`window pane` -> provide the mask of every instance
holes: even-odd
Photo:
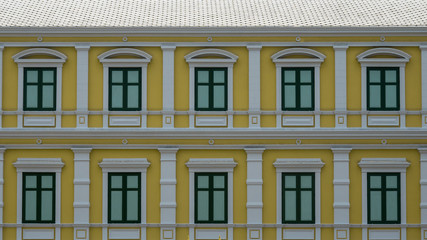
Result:
[[[138,206],[138,191],[128,191],[127,194],[127,220],[130,221],[134,221],[138,220],[138,215],[139,211]]]
[[[38,86],[31,85],[27,85],[26,98],[26,107],[29,108],[37,108],[38,104]]]
[[[226,187],[224,185],[224,178],[226,177],[222,176],[215,176],[213,177],[214,179],[214,188],[222,188]]]
[[[128,83],[138,83],[139,81],[139,71],[128,71]]]
[[[386,220],[389,221],[397,221],[398,219],[398,195],[397,191],[387,191],[386,194]]]
[[[285,204],[285,208],[284,206],[285,214],[285,220],[288,221],[296,221],[296,192],[294,191],[285,191],[285,200],[284,198]]]
[[[383,220],[381,218],[382,213],[381,210],[381,191],[371,191],[370,196],[370,220],[373,221],[379,221]]]
[[[380,86],[376,85],[372,85],[368,87],[370,88],[369,98],[369,107],[373,108],[377,108],[381,107],[381,90]]]
[[[128,101],[128,108],[138,108],[139,106],[139,86],[128,86]]]
[[[112,86],[112,97],[111,95],[112,101],[112,107],[115,108],[123,108],[123,87],[121,86]]]
[[[25,220],[29,221],[34,220],[36,220],[37,196],[36,191],[25,191]]]
[[[26,188],[36,188],[37,186],[37,176],[26,176],[25,182]]]
[[[198,176],[197,180],[198,182],[198,188],[208,188],[209,186],[209,177],[207,176]]]
[[[296,176],[285,176],[285,188],[296,188]]]
[[[386,108],[396,108],[397,106],[397,86],[391,85],[386,85],[385,88],[386,93],[385,94],[386,99],[385,100]]]
[[[38,71],[30,70],[31,71],[26,71],[26,79],[27,83],[37,83],[38,79]]]
[[[42,101],[42,107],[45,108],[53,108],[54,104],[54,86],[50,85],[46,86],[43,86]]]
[[[310,176],[301,176],[301,188],[312,188],[312,177]]]
[[[397,176],[386,176],[386,188],[395,188],[399,187],[397,185]]]
[[[303,108],[311,108],[312,106],[312,88],[311,86],[307,86],[301,85],[300,88],[301,93],[300,96],[300,107]]]
[[[377,70],[370,70],[368,74],[369,74],[369,82],[373,83],[375,82],[379,83],[381,79],[381,71]]]
[[[49,190],[50,191],[42,191],[41,194],[41,220],[44,221],[50,221],[54,220],[52,218],[53,211],[52,213],[53,207],[53,192]]]
[[[208,191],[198,191],[197,194],[198,199],[197,206],[197,212],[198,210],[197,216],[197,220],[200,221],[205,221],[209,220],[209,195]]]
[[[397,80],[397,71],[395,70],[386,70],[385,73],[385,82],[395,83]]]
[[[122,188],[122,176],[111,176],[111,188]]]
[[[214,108],[224,108],[225,106],[225,87],[223,86],[214,86]]]
[[[122,83],[123,81],[123,71],[119,70],[115,70],[111,72],[111,79],[113,83]]]
[[[127,176],[127,188],[137,188],[139,187],[138,176]]]
[[[111,220],[114,221],[122,221],[122,192],[120,191],[111,191],[111,203],[110,208]]]
[[[42,72],[43,82],[44,83],[53,83],[54,81],[54,71],[50,70],[45,70]]]
[[[381,176],[370,176],[370,188],[381,188]]]
[[[224,191],[214,191],[213,194],[214,194],[213,205],[213,220],[216,221],[224,221],[225,219],[224,213],[225,209],[225,195]]]
[[[285,86],[284,91],[285,108],[295,108],[296,106],[296,97],[295,86]]]
[[[225,81],[225,71],[221,70],[217,70],[213,72],[214,82],[215,83],[224,83]]]
[[[311,221],[312,219],[312,192],[310,191],[301,191],[301,221]]]
[[[296,74],[294,70],[285,70],[284,75],[284,79],[285,83],[295,83],[296,79],[296,77],[295,79]]]
[[[308,70],[304,70],[300,71],[300,82],[303,83],[311,83],[312,81],[312,71]]]
[[[208,83],[209,81],[209,71],[202,71],[204,70],[200,71],[201,70],[197,71],[198,76],[197,77],[197,82],[200,83]]]
[[[198,108],[208,108],[209,106],[209,87],[207,86],[198,86],[197,100],[197,104]]]
[[[44,188],[53,188],[53,177],[51,176],[41,176],[41,187]]]

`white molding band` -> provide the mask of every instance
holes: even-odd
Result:
[[[2,100],[3,96],[3,55],[4,45],[2,44],[0,44],[0,128],[4,127],[2,125],[3,120],[2,122],[3,102]],[[2,237],[0,232],[0,240],[2,240]]]
[[[337,44],[333,46],[335,53],[335,112],[345,112],[347,109],[347,60],[346,62],[347,57],[346,53],[348,48],[348,44]],[[335,114],[335,127],[340,128],[347,128],[347,114]]]
[[[319,158],[278,158],[273,164],[276,169],[276,224],[282,224],[282,173],[287,172],[310,172],[315,173],[315,223],[316,225],[321,223],[321,168],[326,164]],[[276,240],[283,240],[283,227],[276,227]],[[316,226],[315,231],[315,236],[314,240],[320,240],[321,236],[321,228]]]
[[[260,128],[260,115],[259,113],[261,109],[260,107],[261,101],[260,97],[261,93],[260,79],[261,67],[260,59],[261,57],[260,53],[262,46],[256,43],[254,44],[248,44],[247,47],[249,54],[249,113],[249,128]]]
[[[175,110],[174,101],[174,90],[175,92],[174,85],[174,63],[175,65],[174,52],[177,46],[170,44],[161,44],[161,48],[163,52],[163,111],[170,112],[171,113],[163,114],[163,128],[174,128],[174,115],[172,112]]]
[[[418,149],[420,156],[420,191],[421,199],[420,206],[421,220],[420,224],[427,224],[427,148],[418,148]],[[421,240],[426,240],[427,238],[427,226],[421,228]]]
[[[427,44],[423,44],[425,45],[420,45],[421,55],[421,88],[422,108],[422,113],[423,111],[422,118],[422,126],[423,128],[427,128]]]
[[[4,154],[6,150],[6,148],[0,148],[0,224],[3,224],[3,217],[4,199]],[[3,240],[3,227],[0,227],[0,240]]]
[[[77,98],[76,96],[77,104],[77,111],[78,113],[76,117],[76,128],[88,128],[88,114],[79,114],[79,112],[83,112],[88,111],[88,98],[89,64],[89,56],[90,44],[79,44],[75,46],[77,53]]]

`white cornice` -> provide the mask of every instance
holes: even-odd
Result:
[[[410,163],[406,161],[406,158],[362,158],[360,162],[358,164],[359,166],[362,170],[362,172],[373,171],[396,171],[405,172],[406,170],[410,165]]]
[[[324,165],[325,163],[319,158],[294,158],[296,159],[288,158],[278,158],[273,164],[276,169],[276,171],[283,171],[293,169],[300,169],[307,168],[320,170]]]
[[[101,167],[104,172],[108,172],[113,170],[116,169],[133,169],[141,171],[145,171],[150,165],[146,158],[104,158],[102,162],[98,163],[99,167]]]
[[[186,165],[190,170],[197,171],[203,171],[199,169],[203,169],[208,170],[217,169],[224,169],[224,171],[232,171],[237,164],[234,160],[233,158],[191,158],[186,164]]]
[[[46,171],[48,170],[53,171],[60,172],[64,164],[61,160],[61,158],[18,158],[16,162],[12,163],[16,168],[18,172],[22,172],[27,171],[31,169],[30,171]]]
[[[16,63],[25,62],[55,62],[62,63],[66,61],[68,57],[64,54],[58,51],[52,49],[44,48],[33,48],[25,50],[24,50],[16,54],[12,57]],[[31,55],[50,55],[57,58],[58,59],[23,59],[23,57],[29,56],[33,56]]]

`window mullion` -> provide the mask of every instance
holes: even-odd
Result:
[[[41,110],[42,108],[42,97],[43,91],[42,93],[43,86],[43,82],[42,75],[43,71],[40,69],[38,69],[38,93],[37,106],[37,110]]]
[[[213,76],[214,71],[213,69],[209,69],[209,80],[208,78],[209,86],[209,102],[208,107],[209,105],[209,110],[213,110],[214,108],[214,102],[213,104],[214,99],[213,94],[214,90],[213,92],[214,84]]]
[[[127,211],[126,213],[127,207],[127,175],[123,174],[122,177],[122,184],[123,182],[122,189],[122,222],[126,222],[127,220]]]
[[[37,222],[41,222],[41,175],[39,174],[37,174],[37,182],[36,199],[37,199],[36,206],[36,220]]]
[[[123,104],[123,110],[128,110],[127,96],[128,92],[128,90],[127,92],[128,86],[127,76],[128,71],[127,69],[123,69],[123,90],[122,88],[123,94],[122,98]]]
[[[386,93],[385,89],[386,84],[385,79],[385,70],[383,69],[381,69],[380,74],[380,78],[381,78],[380,82],[381,86],[381,108],[382,110],[386,110],[386,98],[385,93]]]
[[[382,222],[386,222],[387,221],[386,210],[387,210],[386,207],[387,202],[386,195],[386,190],[387,192],[386,185],[386,177],[387,176],[383,175],[381,177],[381,186],[382,206],[381,205],[382,211]]]
[[[296,96],[295,106],[296,110],[297,110],[301,109],[300,96],[301,87],[300,80],[300,71],[301,70],[297,69],[295,71],[295,92],[296,90],[295,98]]]
[[[300,177],[299,175],[295,175],[296,177],[296,222],[299,223],[301,222],[301,192],[300,181]]]

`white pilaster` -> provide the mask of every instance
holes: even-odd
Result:
[[[4,148],[0,148],[0,224],[3,224],[3,209],[4,205],[3,198],[4,193],[3,192],[4,178],[3,174],[4,176],[3,168],[4,170],[4,152],[7,150]],[[3,240],[3,227],[0,227],[0,240]]]
[[[2,96],[3,94],[2,95],[3,77],[3,51],[4,47],[1,43],[0,45],[0,128],[2,128]],[[0,237],[1,239],[1,234]]]
[[[77,123],[76,124],[77,128],[88,128],[88,80],[89,70],[88,53],[90,48],[90,44],[78,44],[74,47],[77,51],[77,114],[76,119]]]
[[[246,45],[249,52],[249,128],[259,128],[260,126],[260,84],[260,69],[261,71],[260,62],[260,51],[262,47],[261,44],[254,43]]]
[[[421,213],[421,224],[427,224],[427,148],[419,148],[420,158],[420,175],[421,201],[420,205]],[[427,228],[422,228],[421,231],[421,236],[422,234],[421,240],[425,240],[427,232]]]
[[[350,206],[349,197],[349,187],[350,183],[349,174],[349,154],[352,149],[350,148],[331,148],[334,155],[333,163],[334,161],[334,178],[333,182],[334,188],[334,202],[333,206],[334,210],[334,224],[349,224],[349,210]],[[349,234],[350,234],[348,226],[347,228],[334,228],[334,240],[343,239],[350,240]]]
[[[164,110],[163,119],[163,128],[174,128],[174,52],[177,46],[170,44],[162,44],[161,46],[163,53],[163,112]]]
[[[176,154],[179,149],[177,148],[158,148],[161,155],[160,159],[161,165],[161,177],[160,181],[161,189],[161,200],[160,204],[161,216],[161,224],[176,224],[176,209],[177,205],[176,200],[176,186],[177,182],[176,177]],[[167,239],[170,240],[176,240],[176,227],[166,227],[168,228],[161,227],[161,240]],[[167,235],[167,238],[164,236]]]
[[[262,211],[263,207],[262,192],[262,186],[263,182],[262,175],[262,155],[265,149],[263,148],[245,148],[247,156],[247,178],[246,182],[247,186],[247,201],[246,205],[247,211],[247,224],[262,224]],[[247,239],[258,239],[262,240],[262,227],[247,227]]]
[[[346,80],[347,82],[346,75],[346,52],[348,48],[347,44],[338,44],[333,46],[335,53],[335,113],[335,126],[338,128],[347,128],[347,117],[346,113],[347,107],[347,94],[346,96],[347,91]]]
[[[427,43],[424,43],[424,44],[420,46],[421,52],[421,79],[422,109],[422,127],[425,128],[427,127]]]
[[[74,200],[73,204],[74,210],[74,224],[81,224],[81,227],[74,227],[74,239],[89,240],[89,228],[88,226],[89,222],[90,198],[89,200],[90,174],[90,153],[92,148],[79,147],[70,149],[74,152]],[[85,238],[81,238],[81,236],[85,235]],[[86,234],[82,234],[85,232]]]

